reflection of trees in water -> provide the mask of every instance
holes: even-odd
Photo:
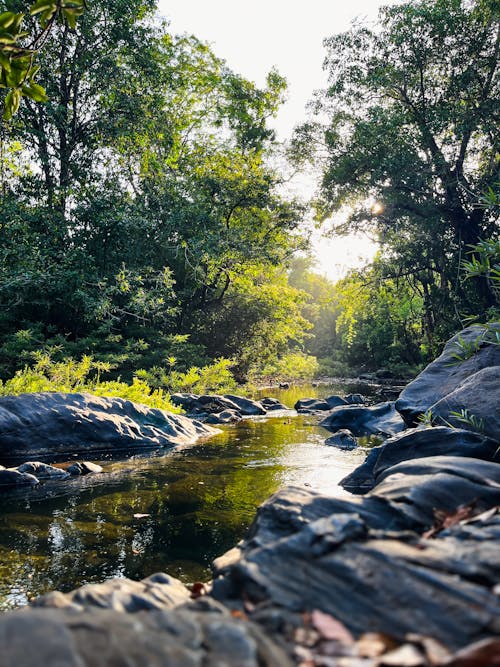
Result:
[[[0,606],[11,606],[16,602],[6,596],[14,591],[27,588],[37,594],[52,589],[69,590],[85,582],[101,581],[112,576],[144,577],[156,571],[164,570],[187,581],[208,578],[210,561],[237,543],[254,517],[256,507],[279,488],[287,470],[304,455],[301,444],[321,436],[309,425],[315,421],[306,415],[292,419],[281,417],[259,420],[246,420],[230,428],[204,444],[162,457],[142,458],[107,464],[108,473],[85,479],[85,485],[71,484],[72,495],[61,495],[34,502],[21,497],[6,506],[0,525],[0,561],[3,586],[0,590]],[[311,389],[302,386],[300,393],[305,396]],[[149,514],[141,518],[134,518],[133,514]],[[18,599],[21,604],[26,601],[22,596]]]

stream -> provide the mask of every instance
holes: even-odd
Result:
[[[340,495],[346,493],[336,484],[365,458],[366,446],[350,452],[323,445],[330,433],[317,425],[319,417],[280,412],[222,427],[219,435],[189,448],[152,455],[135,455],[125,459],[97,461],[106,469],[103,474],[40,485],[39,489],[1,498],[0,537],[0,610],[24,605],[32,598],[53,589],[66,592],[85,583],[100,582],[111,577],[143,578],[155,572],[165,571],[186,583],[211,579],[210,562],[232,547],[243,537],[259,504],[284,485],[304,485],[316,490]],[[367,395],[367,386],[338,385],[304,385],[286,390],[264,390],[259,397],[273,396],[291,408],[297,399],[306,396],[317,397],[361,391]]]

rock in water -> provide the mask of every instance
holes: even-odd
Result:
[[[18,472],[28,473],[35,476],[39,479],[56,479],[61,480],[69,477],[70,473],[60,468],[38,461],[29,461],[17,466]]]
[[[357,443],[356,439],[350,431],[346,429],[343,429],[338,431],[331,436],[325,440],[325,444],[330,446],[334,446],[344,450],[351,450],[357,448]]]
[[[80,462],[75,462],[68,466],[66,470],[70,474],[76,476],[81,476],[91,474],[102,473],[103,469],[101,466],[91,462],[84,461]]]
[[[314,398],[302,398],[295,403],[294,408],[297,412],[304,413],[313,413],[319,411],[325,411],[330,410],[332,406],[326,400]]]
[[[376,483],[376,478],[387,469],[407,460],[433,456],[444,456],[467,457],[490,461],[500,461],[500,453],[498,443],[483,435],[460,429],[439,426],[432,428],[421,428],[407,430],[390,438],[381,446],[372,448],[364,463],[357,468],[340,482],[341,486],[352,493],[367,493]]]
[[[0,472],[0,493],[4,490],[20,487],[32,487],[39,484],[39,480],[34,475],[21,472],[15,469],[2,469]]]
[[[385,402],[373,406],[367,407],[355,405],[341,406],[333,409],[319,424],[332,431],[337,431],[343,429],[349,429],[355,437],[371,435],[379,435],[386,436],[393,435],[403,430],[405,427],[404,421],[396,410],[393,402]]]
[[[36,455],[39,459],[72,453],[109,452],[131,449],[170,447],[194,443],[199,437],[209,437],[217,430],[181,415],[176,415],[119,398],[97,397],[89,394],[35,393],[0,398],[0,458],[26,458]]]
[[[260,402],[256,401],[243,397],[235,395],[229,394],[225,394],[224,398],[228,399],[237,405],[239,411],[242,415],[247,416],[253,416],[262,415],[266,414],[266,410]]]
[[[410,426],[415,426],[420,416],[429,410],[448,395],[455,391],[462,383],[473,375],[485,368],[500,366],[500,346],[487,343],[487,331],[482,325],[475,325],[468,328],[451,338],[446,344],[441,355],[424,369],[421,374],[405,388],[396,402],[396,408],[402,415],[406,423]],[[495,397],[482,395],[479,387],[479,400],[486,398],[485,403],[491,403],[496,400],[498,406],[500,387],[496,386]],[[462,355],[464,360],[456,359]]]

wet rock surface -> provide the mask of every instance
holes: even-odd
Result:
[[[379,435],[386,436],[393,435],[405,429],[405,424],[401,416],[396,410],[393,402],[386,402],[377,404],[373,406],[362,406],[354,405],[342,406],[332,409],[320,423],[320,425],[334,432],[342,429],[349,429],[356,436]]]
[[[36,393],[0,398],[0,459],[25,459],[33,456],[54,459],[58,454],[66,456],[71,453],[100,453],[134,449],[161,448],[194,443],[199,437],[208,437],[216,432],[210,427],[180,415],[171,414],[159,409],[154,409],[119,398],[100,398],[88,394]]]
[[[338,447],[340,449],[349,450],[354,449],[358,446],[356,438],[353,436],[352,432],[347,429],[343,429],[338,431],[324,441],[326,445]]]

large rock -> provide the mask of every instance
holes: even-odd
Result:
[[[16,467],[19,472],[26,473],[33,475],[40,480],[53,480],[55,479],[60,480],[67,479],[70,475],[70,473],[63,469],[38,461],[28,461]]]
[[[391,436],[401,431],[405,428],[404,422],[399,413],[395,410],[394,403],[390,402],[387,402],[368,407],[355,405],[341,406],[333,409],[319,424],[330,430],[335,432],[342,429],[349,429],[355,437],[373,435]]]
[[[242,417],[240,413],[235,410],[231,410],[227,409],[222,411],[219,413],[211,413],[204,419],[204,423],[213,424],[223,424],[236,423],[241,421]]]
[[[422,428],[410,429],[394,436],[387,440],[382,446],[372,448],[363,464],[357,468],[340,482],[341,486],[352,493],[361,494],[370,490],[376,483],[376,478],[386,470],[406,460],[435,456],[470,457],[483,460],[500,462],[500,452],[497,443],[483,435],[462,429],[457,429],[441,426],[431,428]]]
[[[198,438],[211,436],[217,430],[185,417],[118,398],[98,397],[89,394],[35,393],[0,398],[0,458],[29,458],[35,454],[39,459],[75,453],[110,452],[131,449],[170,447],[194,443]]]
[[[498,543],[500,536],[500,518],[489,513],[474,524],[453,526],[433,540],[423,539],[413,531],[397,532],[402,526],[398,521],[387,521],[383,529],[374,525],[374,500],[396,509],[395,517],[405,502],[402,493],[397,501],[382,495],[355,502],[323,497],[294,489],[286,489],[268,501],[261,509],[248,540],[241,545],[241,552],[226,560],[219,559],[213,595],[229,604],[244,600],[254,604],[269,602],[298,613],[318,608],[341,621],[355,634],[369,631],[382,632],[401,640],[410,632],[431,636],[454,648],[500,631],[500,608],[498,597],[491,591],[499,576]]]
[[[69,593],[65,594],[58,591],[54,591],[41,596],[32,602],[32,606],[47,608],[70,608],[75,611],[87,611],[93,608],[98,609],[105,609],[129,613],[136,613],[140,611],[169,609],[188,601],[190,597],[190,592],[179,580],[162,573],[157,573],[139,582],[124,578],[111,579],[101,584],[87,584]]]
[[[0,492],[19,487],[33,487],[39,484],[39,480],[34,475],[16,470],[17,469],[2,469],[0,472]]]
[[[240,413],[245,416],[253,416],[262,415],[266,414],[266,410],[260,402],[254,400],[239,396],[230,394],[225,394],[224,398],[228,399],[234,403],[237,407]]]
[[[475,325],[468,328],[451,338],[446,344],[441,355],[424,369],[420,375],[404,389],[396,403],[396,407],[409,426],[416,426],[420,416],[429,410],[445,397],[453,392],[467,379],[482,369],[500,365],[500,346],[492,344],[487,342],[487,331],[482,325]],[[476,350],[470,357],[462,361],[457,358],[464,345]],[[485,403],[491,403],[493,396],[488,396]],[[494,398],[498,401],[498,386]]]
[[[500,442],[500,366],[485,368],[472,375],[465,380],[453,391],[431,406],[430,410],[433,420],[445,422],[455,426],[479,431]]]
[[[92,609],[78,613],[71,609],[26,609],[5,613],[0,616],[0,667],[114,667],[262,667],[291,667],[292,663],[282,649],[265,636],[257,625],[250,621],[233,618],[222,606],[212,601],[201,600],[171,610],[167,609],[147,611],[128,614],[106,609]]]
[[[330,410],[332,406],[325,400],[321,399],[313,398],[302,398],[297,401],[294,406],[295,410],[300,413],[304,413],[308,414],[313,413],[320,411],[325,411]]]

